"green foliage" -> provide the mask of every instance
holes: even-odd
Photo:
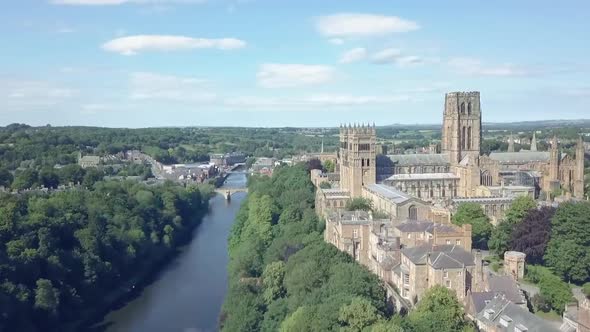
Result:
[[[586,297],[590,297],[590,282],[586,282],[588,283],[584,283],[582,287],[582,291],[583,293]]]
[[[333,173],[335,170],[335,163],[331,160],[326,160],[323,165],[324,168],[326,172],[331,173]]]
[[[346,202],[345,209],[348,211],[362,210],[367,211],[371,211],[373,208],[373,204],[371,200],[363,197],[357,197],[350,199]]]
[[[456,225],[461,226],[464,224],[472,224],[472,233],[473,247],[481,249],[487,249],[487,244],[492,232],[492,226],[489,219],[485,214],[480,205],[475,203],[464,203],[459,205],[457,211],[453,216],[452,222]]]
[[[527,265],[525,279],[538,285],[542,299],[536,299],[539,301],[538,305],[542,311],[549,311],[544,309],[548,306],[559,314],[563,313],[566,304],[572,300],[572,292],[570,286],[553,273],[548,268],[540,266]]]
[[[454,293],[450,290],[441,286],[434,286],[426,291],[423,297],[418,304],[415,310],[409,314],[409,319],[413,331],[427,332],[460,331],[465,327],[466,323],[463,310]]]
[[[536,209],[536,204],[533,198],[526,196],[518,196],[513,202],[511,206],[506,213],[504,219],[493,229],[488,245],[489,249],[501,256],[510,248],[510,243],[512,232],[515,226],[522,222],[524,218],[529,212],[532,209]]]
[[[345,330],[352,331],[360,331],[367,327],[372,325],[379,320],[381,316],[376,308],[366,299],[359,297],[354,297],[350,304],[342,306],[339,313],[339,319],[343,324],[346,327]]]
[[[249,183],[249,196],[237,215],[229,240],[230,253],[229,274],[230,288],[224,305],[221,324],[224,331],[325,331],[347,328],[356,323],[356,317],[351,314],[340,317],[341,309],[359,301],[373,309],[377,317],[384,317],[386,311],[385,292],[378,278],[365,268],[352,261],[349,256],[323,241],[321,224],[314,213],[314,190],[304,164],[291,167],[278,167],[271,177],[251,177]]]
[[[0,308],[0,330],[18,331],[22,330],[39,331],[50,331],[59,330],[63,324],[79,320],[82,313],[96,307],[102,307],[111,292],[121,292],[127,282],[138,282],[134,279],[141,271],[148,270],[165,255],[172,252],[172,246],[185,236],[188,226],[199,221],[198,214],[206,211],[208,204],[198,190],[191,191],[169,183],[158,186],[149,186],[133,182],[110,182],[98,181],[90,189],[73,189],[46,194],[34,192],[19,195],[5,194],[0,195],[0,239],[5,245],[5,253],[0,256],[0,303],[3,299],[12,304],[9,311],[6,307]]]
[[[330,183],[326,181],[320,183],[320,188],[325,189],[331,189],[332,187]]]
[[[552,231],[545,255],[545,259],[547,266],[551,267],[556,274],[569,281],[582,282],[588,279],[590,271],[590,202],[580,202],[578,203],[568,203],[560,205],[552,219]]]

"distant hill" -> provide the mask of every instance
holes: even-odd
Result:
[[[590,119],[579,119],[575,120],[549,120],[531,121],[509,122],[483,122],[483,130],[491,130],[498,129],[496,130],[508,129],[531,130],[536,129],[559,128],[569,127],[584,128],[590,128]],[[407,129],[418,130],[438,130],[441,128],[441,124],[391,124],[393,125],[380,126],[377,128]]]

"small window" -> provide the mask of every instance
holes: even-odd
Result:
[[[457,239],[459,240],[456,240],[456,245],[461,245],[461,240]]]
[[[353,238],[357,238],[358,236],[358,231],[359,230],[355,229],[353,231]]]
[[[449,279],[445,280],[445,285],[447,288],[451,288],[451,280],[447,280]]]
[[[446,278],[448,278],[448,271],[444,271],[443,273],[443,277]]]
[[[411,237],[411,233],[408,233],[407,236],[408,239],[412,238]]]
[[[446,244],[449,245],[451,244],[451,241],[450,240],[446,240]]]

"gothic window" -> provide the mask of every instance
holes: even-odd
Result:
[[[481,184],[485,186],[491,186],[492,184],[492,177],[488,170],[486,170],[481,173]]]
[[[463,101],[461,104],[461,114],[465,114],[465,104]]]
[[[471,115],[472,111],[472,106],[471,102],[468,103],[467,114],[470,115]]]
[[[361,166],[364,167],[365,165],[365,159],[361,159]]]
[[[467,145],[467,149],[470,150],[472,146],[472,128],[470,127],[468,127]]]
[[[430,198],[434,197],[434,194],[432,186],[430,189],[429,196],[430,194]]]
[[[443,185],[442,192],[442,197],[446,197],[446,191],[444,186]]]
[[[409,208],[409,219],[412,220],[417,220],[417,210],[416,206],[412,205]]]
[[[466,148],[466,128],[464,125],[462,128],[461,142],[461,146],[462,148]]]
[[[370,167],[370,159],[367,159],[366,166],[369,167]]]

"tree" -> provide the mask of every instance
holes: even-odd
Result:
[[[316,158],[314,158],[307,161],[306,164],[308,171],[310,171],[316,169],[323,170],[323,167],[320,160]]]
[[[567,203],[560,205],[552,219],[551,224],[552,225],[551,236],[544,258],[548,266],[552,268],[557,274],[567,280],[579,282],[583,282],[589,277],[590,271],[590,202],[580,202],[578,203]]]
[[[498,255],[503,255],[503,253],[509,249],[512,231],[517,224],[521,223],[524,217],[528,214],[529,210],[536,208],[536,203],[531,197],[525,196],[518,196],[513,202],[511,206],[506,213],[504,218],[493,230],[489,241],[488,242],[488,247]]]
[[[280,261],[276,261],[266,266],[262,274],[264,291],[263,293],[263,297],[266,303],[269,304],[274,300],[282,296],[285,291],[283,287],[283,280],[285,273],[285,266],[284,262]]]
[[[55,314],[59,305],[59,291],[54,288],[50,280],[44,279],[38,279],[36,283],[37,287],[35,291],[35,307],[49,312]]]
[[[356,297],[348,304],[340,308],[339,315],[339,319],[343,324],[345,326],[349,327],[351,331],[360,331],[364,328],[373,324],[378,321],[381,317],[378,311],[371,303],[371,302],[361,297]]]
[[[423,297],[418,304],[415,310],[410,313],[409,319],[414,330],[423,332],[434,331],[432,332],[455,331],[460,331],[465,325],[464,314],[463,309],[452,291],[442,286],[434,286],[426,291]]]
[[[324,163],[323,168],[324,166],[325,171],[329,173],[333,173],[335,170],[335,163],[331,160],[326,160]]]
[[[492,232],[492,226],[488,218],[479,204],[475,203],[464,203],[459,205],[457,211],[453,216],[453,223],[456,225],[461,226],[465,224],[472,224],[472,235],[474,247],[481,249],[487,249],[487,244]]]
[[[12,189],[22,190],[29,189],[34,187],[38,185],[38,178],[39,180],[38,172],[32,169],[26,169],[17,173],[12,184]]]
[[[325,189],[331,189],[332,187],[330,183],[326,181],[324,181],[320,183],[320,188]]]
[[[531,264],[542,264],[547,245],[550,239],[551,231],[551,219],[555,213],[555,209],[551,207],[544,207],[538,210],[533,209],[528,212],[523,221],[515,226],[512,231],[510,242],[510,249],[526,253],[526,261]]]
[[[348,211],[353,211],[357,210],[370,211],[373,209],[373,204],[371,200],[363,197],[354,197],[356,198],[349,199],[346,203],[345,209]]]
[[[583,284],[582,289],[583,294],[588,298],[590,298],[590,282],[587,282]]]
[[[5,168],[0,168],[0,186],[7,187],[7,188],[10,187],[13,180],[13,175]]]

